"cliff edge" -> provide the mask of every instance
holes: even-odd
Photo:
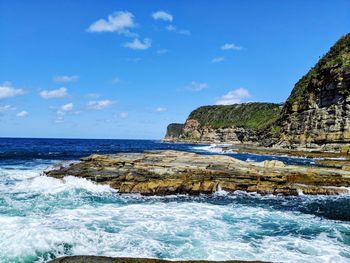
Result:
[[[244,143],[255,144],[257,143],[260,131],[264,130],[277,120],[282,106],[281,104],[269,103],[245,103],[243,104],[204,106],[192,111],[184,124],[170,124],[167,128],[167,133],[164,140],[169,141],[185,141],[196,142],[219,143],[225,142],[228,143]]]
[[[272,146],[281,148],[332,150],[349,152],[350,146],[350,33],[339,39],[308,73],[297,82],[286,102],[282,105],[271,103],[251,103],[222,106],[206,106],[198,108],[191,113],[183,126],[170,124],[165,141],[185,141],[209,143],[239,143],[263,146]]]
[[[323,56],[311,70],[297,82],[289,97],[284,105],[277,123],[281,128],[281,133],[279,139],[278,145],[285,147],[290,147],[321,148],[325,150],[336,149],[341,149],[348,146],[350,142],[350,34],[347,34],[337,41],[327,54]]]

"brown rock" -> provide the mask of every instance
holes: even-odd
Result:
[[[84,158],[78,163],[74,163],[69,166],[58,165],[55,169],[44,171],[47,176],[59,178],[69,175],[85,178],[100,183],[107,184],[116,189],[121,193],[139,193],[145,195],[189,194],[193,195],[213,193],[221,189],[230,192],[238,190],[268,194],[296,195],[301,191],[305,194],[344,194],[344,187],[350,187],[350,172],[346,170],[325,168],[286,165],[278,161],[271,161],[260,163],[249,163],[226,156],[220,155],[200,155],[192,153],[173,151],[150,151],[143,154],[94,155]]]

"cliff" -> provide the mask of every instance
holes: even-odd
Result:
[[[166,136],[165,140],[193,141],[197,142],[214,143],[222,142],[229,143],[246,143],[264,146],[270,146],[288,148],[328,150],[334,150],[347,152],[350,148],[350,32],[337,41],[327,54],[323,56],[313,68],[297,82],[289,97],[281,109],[279,104],[265,103],[252,103],[223,106],[204,106],[193,111],[182,128],[178,127],[177,136]],[[172,130],[172,124],[167,129]]]
[[[204,106],[192,111],[184,125],[178,124],[170,124],[167,129],[165,140],[178,140],[182,141],[218,143],[222,142],[235,143],[256,143],[258,140],[258,135],[260,131],[265,129],[275,122],[279,115],[281,109],[281,105],[272,103],[247,103],[243,104],[225,105]]]
[[[285,147],[298,147],[332,149],[341,149],[350,143],[350,34],[347,34],[335,43],[328,53],[322,57],[316,65],[304,76],[297,82],[289,97],[284,105],[277,123],[281,128],[281,132],[278,145]]]
[[[169,139],[174,139],[180,137],[183,132],[184,124],[176,123],[172,123],[167,126],[166,136],[165,137]]]

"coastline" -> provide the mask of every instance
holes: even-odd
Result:
[[[71,164],[61,163],[43,172],[48,176],[61,179],[68,175],[87,179],[101,184],[105,184],[115,189],[120,193],[137,193],[143,195],[160,195],[187,194],[192,195],[211,194],[219,190],[231,192],[239,191],[254,192],[264,195],[268,194],[281,195],[299,195],[299,193],[314,195],[320,194],[331,195],[344,194],[348,193],[347,187],[350,187],[350,172],[345,164],[343,169],[289,165],[277,160],[265,161],[258,163],[245,162],[225,155],[206,155],[177,151],[146,151],[142,153],[132,153],[101,155],[94,154],[84,158],[80,162]]]
[[[6,203],[0,204],[3,213],[0,217],[0,221],[4,222],[0,232],[0,240],[3,245],[0,255],[0,262],[26,261],[31,262],[44,262],[59,257],[73,255],[99,255],[119,257],[146,258],[164,258],[174,260],[202,259],[207,260],[224,260],[239,259],[243,262],[251,260],[271,262],[293,262],[297,261],[322,262],[335,258],[345,263],[347,259],[344,249],[348,244],[346,239],[338,239],[336,233],[346,237],[349,227],[349,193],[344,193],[336,196],[318,195],[309,195],[305,192],[296,192],[296,196],[287,196],[241,191],[232,192],[225,191],[224,185],[215,184],[215,179],[232,180],[219,172],[232,158],[224,154],[219,155],[203,154],[197,159],[194,152],[202,152],[196,145],[174,144],[162,144],[157,141],[78,141],[65,139],[47,140],[14,140],[2,139],[2,145],[11,146],[2,156],[1,165],[3,176],[0,182],[0,195],[6,198]],[[142,168],[140,161],[132,164],[144,171],[155,171],[154,175],[167,168],[161,166],[172,159],[182,171],[187,170],[191,180],[203,181],[202,185],[197,184],[198,188],[193,188],[193,194],[165,195],[119,193],[108,185],[107,181],[96,182],[95,173],[99,173],[110,177],[118,162],[108,166],[96,160],[95,165],[82,166],[93,170],[80,170],[87,175],[92,175],[91,179],[62,173],[63,179],[58,179],[42,175],[43,170],[48,166],[58,164],[60,160],[75,161],[108,146],[107,151],[113,155],[123,151],[128,156],[128,152],[139,152],[132,155],[142,155],[143,151],[172,149],[191,152],[190,163],[183,162],[177,157],[157,158],[149,156],[146,170]],[[295,163],[306,164],[302,158],[277,158],[272,162],[265,162],[267,166],[276,165],[267,169],[286,169],[277,160],[285,160],[286,167]],[[196,169],[201,166],[199,161],[203,160],[203,169],[208,166],[207,160],[215,160],[215,165],[210,167],[208,176],[203,177],[203,172],[193,173],[191,169]],[[249,166],[256,167],[258,172],[265,171],[264,167],[249,162],[233,161],[233,167]],[[281,178],[260,176],[261,186],[266,185],[268,179],[275,180],[276,184],[281,184]],[[240,176],[240,188],[255,181],[253,177],[244,179],[247,175]],[[228,155],[244,159],[256,157],[239,153]],[[275,159],[257,155],[255,161]],[[147,187],[156,187],[154,176]],[[125,173],[132,172],[125,161],[124,169]],[[124,183],[132,183],[132,177],[126,177]],[[134,174],[141,180],[150,177]],[[312,172],[314,166],[302,166]],[[309,248],[301,254],[300,247]],[[314,255],[313,251],[320,251],[319,255]],[[90,259],[83,258],[81,262],[85,262]],[[50,152],[45,151],[50,144]]]

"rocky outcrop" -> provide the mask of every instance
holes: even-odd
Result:
[[[171,261],[158,259],[138,258],[118,258],[98,256],[70,256],[68,257],[64,257],[60,258],[50,261],[50,263],[250,263],[264,263],[261,261],[243,261],[239,260],[219,261],[192,260],[176,261]]]
[[[172,123],[167,126],[167,129],[165,138],[167,138],[169,140],[176,140],[176,138],[179,138],[183,132],[184,124],[176,123]]]
[[[98,183],[107,184],[116,189],[121,193],[138,193],[144,195],[157,195],[188,194],[192,195],[205,194],[211,194],[220,190],[232,192],[238,190],[263,194],[296,195],[301,192],[305,194],[339,194],[348,192],[344,187],[350,187],[350,172],[345,170],[302,166],[290,166],[278,161],[267,161],[260,163],[249,163],[226,156],[220,155],[200,155],[192,153],[173,151],[152,151],[138,154],[93,155],[81,159],[81,162],[68,165],[60,165],[46,171],[45,175],[57,178],[62,178],[69,175],[88,179]]]
[[[167,129],[167,133],[164,139],[166,141],[183,141],[209,143],[228,143],[239,144],[243,143],[248,144],[257,144],[259,141],[259,132],[277,119],[279,113],[281,108],[281,104],[265,103],[248,103],[244,104],[224,105],[208,106],[204,106],[192,111],[181,130],[179,124],[170,124]]]
[[[350,147],[350,34],[347,34],[338,41],[322,59],[303,77],[299,80],[285,104],[277,123],[281,128],[281,132],[278,146],[291,147],[321,148],[325,150],[334,149],[339,150]]]
[[[254,129],[235,127],[234,126],[227,128],[214,128],[210,126],[201,126],[197,120],[193,119],[188,119],[185,124],[183,128],[182,133],[178,138],[180,140],[196,142],[209,143],[238,143],[246,143],[253,144],[257,143],[257,133]]]

